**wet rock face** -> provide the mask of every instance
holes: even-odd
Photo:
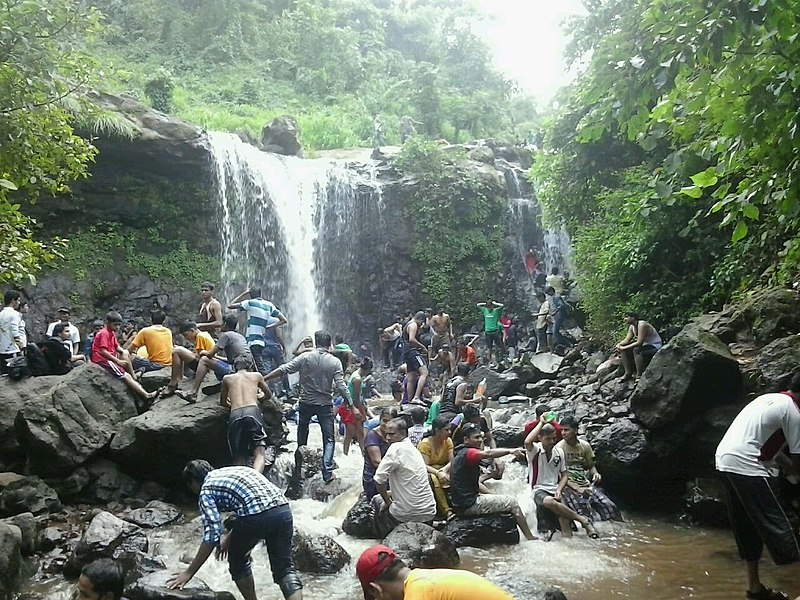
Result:
[[[770,343],[758,352],[755,359],[755,368],[759,379],[754,383],[759,387],[774,392],[781,391],[787,389],[793,373],[800,364],[800,333],[781,338]]]
[[[123,515],[124,520],[146,529],[161,527],[170,524],[174,523],[182,517],[182,513],[176,506],[157,500],[153,500],[144,507],[130,510]]]
[[[723,483],[719,479],[705,478],[699,478],[687,483],[687,492],[685,498],[685,517],[693,524],[715,527],[725,527],[729,526],[728,512],[725,498],[726,494]]]
[[[285,155],[303,157],[302,147],[299,141],[299,133],[296,121],[292,116],[282,116],[276,118],[271,122],[263,127],[261,134],[261,148],[265,151]]]
[[[26,512],[2,520],[1,522],[18,527],[21,533],[21,544],[20,551],[23,556],[30,556],[36,551],[37,537],[37,526],[36,519],[32,513]]]
[[[516,448],[521,447],[525,437],[524,429],[521,427],[517,427],[509,425],[504,425],[500,424],[492,429],[492,436],[497,446],[503,448]]]
[[[371,503],[366,500],[362,496],[359,500],[348,512],[342,524],[342,528],[345,533],[353,537],[361,539],[379,539],[374,523],[374,512]]]
[[[109,512],[101,511],[94,517],[84,533],[65,567],[65,573],[74,575],[78,574],[83,566],[99,558],[110,558],[121,562],[126,568],[126,572],[134,571],[142,561],[146,559],[146,553],[148,549],[148,540],[143,530],[138,526],[120,519]]]
[[[6,486],[0,494],[0,513],[7,515],[15,515],[28,512],[36,515],[61,510],[61,503],[57,493],[38,477],[32,476],[13,481]]]
[[[449,522],[444,529],[444,533],[453,543],[458,548],[466,546],[481,547],[497,544],[519,544],[520,536],[514,517],[509,513],[470,517],[458,517]]]
[[[351,558],[345,549],[329,536],[305,532],[295,529],[292,541],[292,555],[295,567],[301,572],[321,574],[331,574],[336,573],[349,563]]]
[[[137,410],[133,398],[125,385],[98,366],[90,364],[75,369],[58,381],[53,387],[22,407],[15,419],[15,430],[21,448],[24,452],[32,469],[39,475],[60,477],[81,465],[107,447],[116,430],[122,422],[137,415]]]
[[[172,577],[172,573],[163,569],[140,578],[126,588],[124,596],[130,600],[235,600],[235,596],[228,592],[215,592],[201,579],[195,577],[181,590],[171,590],[166,588],[166,584]]]
[[[21,582],[22,568],[23,563],[21,554],[22,536],[20,529],[14,525],[0,522],[0,598],[11,599],[17,591]]]
[[[455,545],[452,540],[442,533],[423,523],[401,523],[384,539],[382,543],[396,552],[398,556],[411,568],[456,568],[460,563],[460,558]]]

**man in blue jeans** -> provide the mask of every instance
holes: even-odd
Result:
[[[302,584],[296,572],[292,558],[293,517],[286,498],[278,488],[254,469],[244,466],[237,466],[214,469],[206,460],[196,460],[188,462],[183,472],[183,478],[189,488],[198,495],[198,505],[203,527],[203,539],[194,559],[186,570],[173,576],[166,584],[171,589],[182,589],[192,578],[216,549],[217,559],[228,558],[230,574],[245,600],[257,600],[251,566],[251,551],[262,540],[266,545],[274,582],[278,584],[286,600],[302,600]],[[230,532],[223,534],[221,512],[236,512],[236,520]]]
[[[559,346],[566,347],[571,345],[564,337],[561,332],[563,325],[567,315],[567,310],[566,303],[560,295],[555,291],[553,287],[547,287],[545,291],[553,326],[553,334],[554,348]]]
[[[352,404],[348,389],[345,383],[341,361],[330,353],[332,341],[331,334],[326,331],[317,331],[314,336],[316,349],[299,355],[289,362],[275,369],[265,376],[265,381],[276,379],[284,375],[299,372],[300,395],[299,408],[299,418],[297,435],[298,448],[307,445],[310,419],[316,415],[322,433],[323,443],[322,472],[323,478],[326,484],[333,480],[334,428],[333,401],[333,387],[348,403]]]

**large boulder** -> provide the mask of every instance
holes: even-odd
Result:
[[[759,389],[774,392],[786,389],[793,373],[800,364],[800,333],[772,341],[758,352],[755,359],[755,368],[759,376]]]
[[[695,323],[690,323],[669,343],[657,353],[643,375],[630,399],[631,407],[640,421],[651,430],[662,428],[673,428],[676,423],[691,420],[696,414],[721,405],[735,403],[743,394],[743,384],[739,365],[727,346],[717,337]]]
[[[44,476],[63,476],[64,472],[73,470],[107,447],[119,425],[125,420],[136,416],[137,412],[133,398],[124,383],[112,377],[99,366],[90,364],[75,369],[65,376],[49,391],[22,407],[16,417],[15,428],[20,444],[34,472]]]
[[[516,448],[521,447],[524,441],[525,435],[523,427],[517,427],[510,425],[498,425],[492,429],[492,437],[498,447],[507,448]]]
[[[61,510],[61,502],[55,491],[39,478],[35,476],[30,476],[9,483],[0,494],[0,513],[7,515],[14,515],[28,512],[36,515]]]
[[[182,512],[176,506],[157,500],[152,500],[144,507],[130,510],[123,514],[123,519],[138,526],[146,529],[155,528],[174,523],[181,518]]]
[[[0,600],[10,600],[15,596],[21,581],[23,563],[21,554],[22,536],[20,529],[14,525],[0,522]]]
[[[23,556],[31,556],[36,550],[37,536],[37,526],[36,519],[33,514],[29,512],[25,512],[3,519],[2,522],[19,527],[22,537],[20,551]]]
[[[351,558],[345,549],[329,536],[309,533],[295,529],[292,541],[292,555],[295,566],[301,572],[320,574],[330,574],[337,573],[349,563]]]
[[[89,483],[82,492],[81,499],[89,502],[102,504],[134,497],[139,487],[138,483],[134,479],[122,472],[118,465],[106,459],[97,459],[87,464],[85,468],[89,478]]]
[[[31,377],[16,381],[5,378],[0,386],[0,429],[0,458],[7,466],[20,464],[24,463],[24,453],[19,444],[14,425],[16,416],[21,408],[37,401],[63,378],[59,376],[46,376],[42,377]]]
[[[460,563],[460,558],[455,545],[452,540],[442,533],[424,523],[410,523],[401,523],[383,540],[383,544],[394,550],[403,561],[411,568],[456,568]]]
[[[499,544],[519,544],[520,537],[515,518],[510,512],[490,515],[470,517],[458,517],[448,522],[443,533],[451,540],[456,547],[481,547]]]
[[[353,537],[361,539],[379,539],[380,537],[376,530],[374,522],[374,511],[371,503],[362,496],[359,500],[348,512],[342,524],[342,530],[347,534]]]
[[[595,453],[598,470],[602,473],[605,484],[614,490],[631,491],[634,496],[640,484],[636,478],[646,470],[647,462],[648,442],[643,428],[629,419],[621,419],[602,428],[594,438],[592,442]]]
[[[729,526],[728,512],[725,499],[726,493],[723,483],[719,479],[705,478],[698,478],[687,484],[687,492],[685,498],[685,516],[693,524],[716,527],[725,527]]]
[[[261,146],[263,150],[285,155],[303,157],[302,147],[299,141],[299,132],[296,120],[292,116],[285,115],[276,118],[267,125],[264,126],[261,133]]]
[[[124,596],[130,600],[235,600],[235,596],[228,592],[214,592],[201,578],[195,577],[181,590],[169,590],[166,585],[173,575],[171,571],[161,570],[146,575],[138,579],[126,588]]]
[[[736,304],[727,307],[719,313],[704,315],[696,321],[727,344],[736,343],[753,343],[759,346],[763,346],[774,340],[800,331],[800,297],[796,291],[782,288],[774,288],[760,291],[752,294]]]
[[[76,546],[65,568],[65,572],[69,575],[77,575],[83,566],[99,558],[110,558],[121,562],[128,572],[135,569],[144,556],[148,549],[148,540],[143,530],[138,526],[122,520],[107,511],[101,511],[92,520]]]
[[[180,476],[187,461],[194,459],[205,459],[216,465],[228,464],[230,460],[226,438],[228,411],[220,406],[215,399],[207,398],[191,405],[180,399],[172,398],[156,403],[150,411],[127,420],[119,428],[111,444],[112,457],[130,472],[140,477],[175,487],[180,485]]]

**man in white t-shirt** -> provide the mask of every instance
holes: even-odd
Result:
[[[17,309],[20,303],[20,294],[15,290],[7,290],[4,295],[4,307],[0,313],[0,373],[6,373],[8,361],[18,355],[22,348],[22,340],[20,334],[20,329],[21,317]]]
[[[80,350],[80,342],[81,340],[78,328],[70,322],[70,309],[66,307],[61,307],[58,311],[59,320],[49,324],[46,333],[48,337],[52,337],[54,327],[61,322],[69,327],[70,335],[71,351],[73,356],[79,354]]]
[[[772,599],[789,598],[787,594],[769,589],[762,584],[759,577],[758,563],[765,545],[777,565],[800,562],[800,538],[779,499],[777,480],[778,469],[800,475],[800,370],[792,378],[788,392],[761,395],[748,404],[733,421],[716,450],[716,467],[725,483],[731,523],[740,556],[747,562],[748,587],[747,599]]]
[[[524,441],[529,468],[529,476],[533,494],[533,499],[537,509],[542,508],[546,509],[558,517],[563,537],[572,537],[572,521],[579,521],[589,535],[594,538],[599,536],[588,518],[577,513],[562,503],[562,493],[568,482],[568,474],[565,455],[561,448],[556,447],[556,429],[542,418],[538,424],[531,431]]]
[[[394,527],[404,522],[429,522],[433,520],[437,511],[435,499],[428,478],[427,469],[423,457],[407,436],[407,422],[402,418],[396,418],[385,425],[385,434],[390,446],[378,466],[373,479],[379,494],[372,500],[376,503],[375,517],[376,527],[381,537],[387,535]],[[391,495],[387,491],[391,487]]]

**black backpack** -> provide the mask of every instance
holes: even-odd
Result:
[[[28,360],[23,356],[18,356],[8,360],[7,365],[8,377],[14,381],[18,381],[25,377],[30,375],[30,371],[28,367]]]
[[[49,364],[39,346],[33,343],[29,343],[26,347],[26,352],[27,366],[31,376],[36,376],[49,375],[51,372]]]

